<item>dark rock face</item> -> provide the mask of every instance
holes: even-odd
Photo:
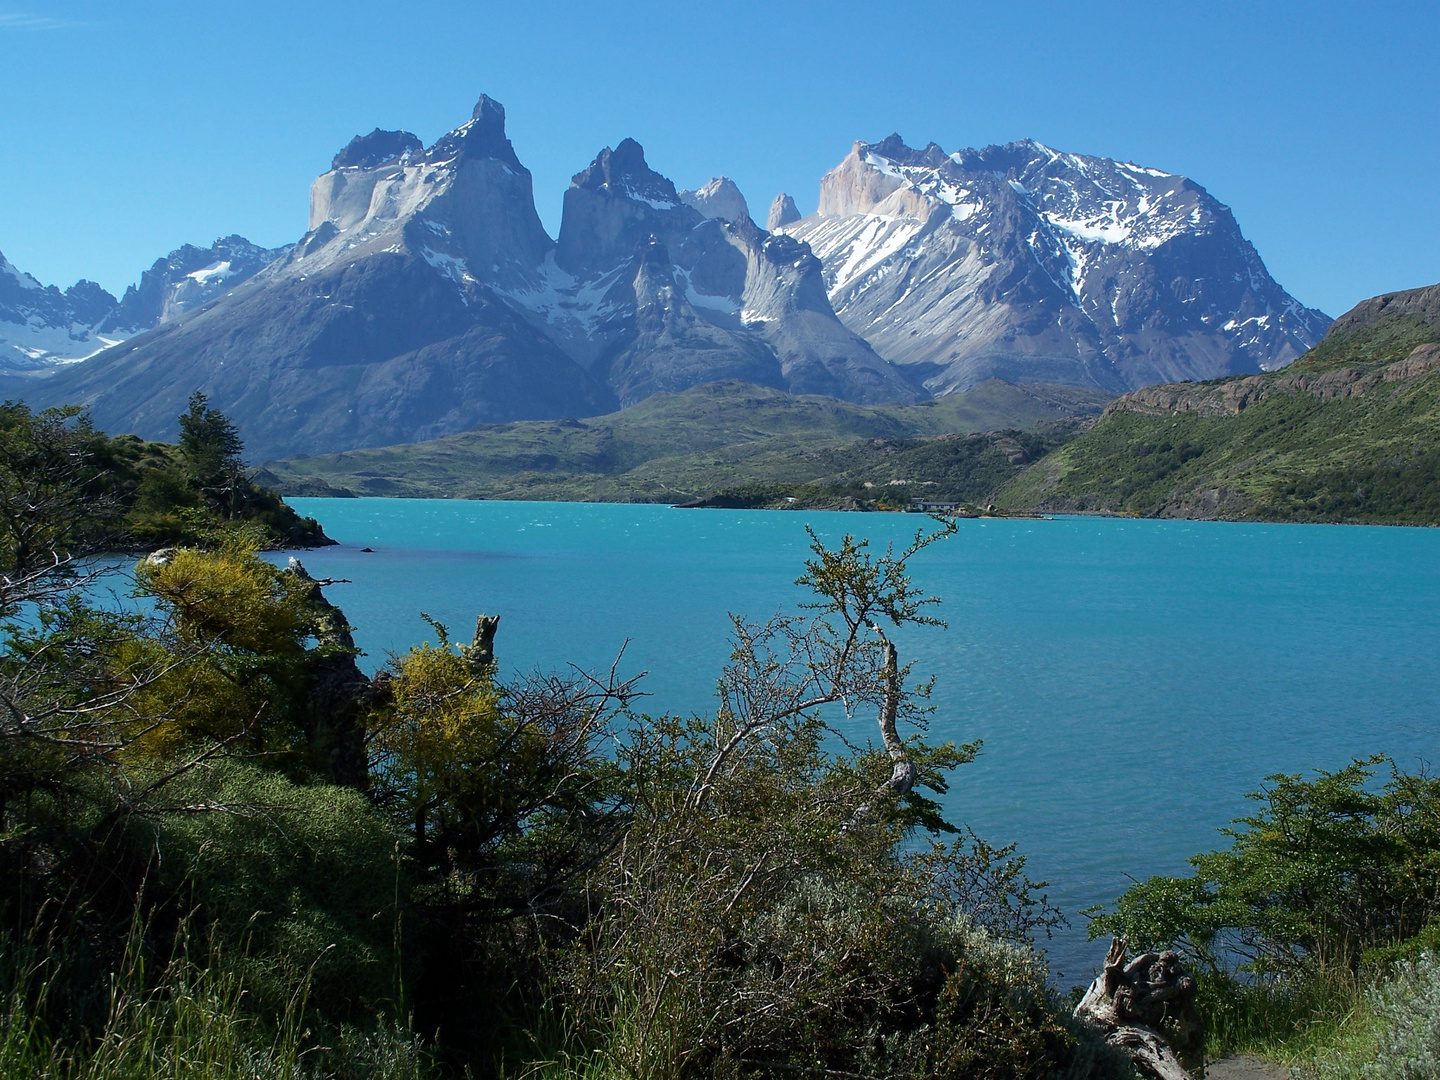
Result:
[[[1365,300],[1338,318],[1330,327],[1330,333],[1343,334],[1374,323],[1385,315],[1413,317],[1440,331],[1440,284],[1421,288],[1385,294]]]
[[[39,402],[76,401],[89,405],[98,427],[162,438],[171,436],[187,395],[199,388],[240,426],[251,460],[432,438],[489,422],[593,414],[613,409],[616,399],[598,378],[583,369],[504,300],[505,291],[537,283],[554,247],[535,214],[531,181],[505,135],[503,108],[483,96],[469,121],[419,152],[404,133],[362,137],[336,159],[346,163],[320,176],[311,189],[311,231],[264,270],[208,305],[44,381],[28,397]]]
[[[249,283],[228,300],[189,319],[148,332],[46,382],[44,399],[88,402],[99,428],[133,431],[152,438],[172,438],[189,394],[201,389],[241,427],[250,459],[421,440],[491,422],[592,414],[613,407],[613,397],[499,301],[480,294],[466,299],[422,258],[396,253],[334,266],[318,275]]]
[[[443,137],[425,153],[425,161],[434,164],[446,164],[462,156],[473,158],[491,159],[529,175],[521,164],[505,131],[505,111],[501,104],[482,94],[473,111],[471,120]]]
[[[641,245],[635,256],[638,267],[633,283],[636,310],[633,329],[616,343],[614,355],[601,363],[622,407],[632,405],[656,392],[678,392],[703,382],[731,379],[784,389],[787,383],[777,357],[759,336],[739,328],[727,328],[704,318],[676,284],[676,271],[664,242],[653,237]]]
[[[772,202],[768,213],[766,228],[772,232],[779,228],[800,221],[801,216],[794,200],[790,195],[782,192],[776,196]]]
[[[532,182],[506,133],[504,107],[482,95],[470,119],[426,148],[409,132],[375,130],[350,142],[311,187],[309,231],[288,249],[263,249],[234,236],[159,259],[118,302],[91,283],[49,290],[0,259],[0,375],[48,365],[49,377],[29,381],[22,392],[33,404],[85,403],[102,429],[168,438],[189,395],[198,388],[240,425],[254,459],[425,439],[488,422],[594,415],[657,393],[728,378],[870,404],[958,391],[989,379],[1080,384],[1110,390],[1280,366],[1318,338],[1328,319],[1295,303],[1273,282],[1225,208],[1184,177],[1022,143],[948,155],[935,144],[912,150],[897,135],[855,148],[822,182],[820,212],[804,219],[783,193],[760,230],[737,186],[723,177],[686,192],[651,167],[633,138],[601,151],[566,191],[559,240],[547,235],[535,210]]]
[[[357,136],[332,159],[332,169],[351,168],[370,169],[396,163],[420,153],[424,145],[417,136],[405,131],[387,131],[376,128],[369,135]]]
[[[844,324],[862,332],[881,355],[915,373],[932,393],[944,395],[996,376],[1014,382],[1066,382],[1117,391],[1155,383],[1272,369],[1289,362],[1319,340],[1330,320],[1296,302],[1276,284],[1224,206],[1187,178],[1107,159],[1060,153],[1030,141],[949,154],[933,143],[918,151],[895,134],[875,144],[857,143],[845,160],[822,180],[819,213],[779,229],[808,242],[824,262],[829,297]]]
[[[821,265],[804,243],[757,229],[746,213],[735,212],[734,200],[721,182],[712,180],[713,191],[687,204],[672,182],[650,168],[638,143],[626,138],[613,150],[603,150],[567,191],[554,265],[545,289],[512,294],[511,299],[581,364],[603,370],[621,401],[628,404],[657,389],[676,390],[716,379],[741,378],[802,393],[827,393],[863,402],[916,401],[917,389],[836,318],[825,291]],[[735,221],[707,210],[722,201],[728,203]],[[659,252],[670,262],[668,271],[658,265]]]

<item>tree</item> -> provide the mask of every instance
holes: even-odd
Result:
[[[113,492],[106,489],[97,457],[103,438],[95,433],[79,408],[49,409],[35,415],[24,403],[7,402],[0,406],[0,576],[0,614],[10,611],[14,603],[30,598],[24,581],[33,585],[64,580],[56,572],[76,557],[91,553],[112,538],[123,508]]]
[[[202,493],[227,519],[235,517],[241,508],[245,492],[246,482],[242,457],[243,444],[235,424],[219,410],[209,407],[207,396],[197,390],[189,400],[187,411],[179,417],[181,454],[189,477]]]
[[[832,550],[812,534],[811,557],[800,580],[816,597],[800,611],[756,625],[735,617],[732,659],[721,674],[714,716],[637,716],[617,746],[633,805],[623,843],[587,877],[590,915],[561,967],[565,1006],[576,1030],[602,1033],[602,1045],[577,1048],[606,1054],[620,1075],[646,1078],[737,1075],[896,1076],[1050,1076],[1088,1038],[1055,1013],[1029,942],[1004,941],[1000,934],[1042,928],[1053,909],[1034,913],[1033,888],[1006,850],[960,843],[916,849],[919,835],[955,832],[932,797],[946,791],[950,770],[972,759],[979,745],[929,744],[923,739],[929,684],[913,685],[887,628],[942,625],[925,611],[936,602],[912,586],[907,565],[915,554],[956,530],[949,522],[898,552],[871,553],[866,543],[847,536]],[[849,715],[874,709],[877,739],[863,746],[848,746],[830,724],[837,709]],[[993,928],[975,922],[977,895],[997,919]]]
[[[1358,968],[1365,951],[1400,943],[1420,933],[1440,912],[1440,778],[1403,774],[1390,763],[1391,778],[1378,789],[1371,783],[1375,770],[1386,758],[1360,759],[1335,772],[1320,772],[1313,780],[1290,774],[1271,775],[1264,790],[1248,795],[1260,808],[1224,831],[1233,841],[1229,849],[1192,856],[1193,874],[1184,878],[1157,876],[1134,885],[1120,897],[1115,910],[1091,921],[1091,937],[1122,933],[1146,949],[1174,944],[1203,968],[1218,975],[1237,962],[1258,975],[1293,976],[1318,966]]]

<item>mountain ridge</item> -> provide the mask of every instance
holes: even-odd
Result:
[[[993,375],[1014,380],[1066,381],[1118,391],[1184,378],[1202,378],[1282,366],[1320,340],[1329,318],[1298,303],[1275,283],[1227,209],[1189,178],[1108,159],[1059,152],[1032,140],[948,154],[933,142],[918,151],[894,134],[877,143],[856,142],[845,159],[822,179],[818,212],[779,228],[808,242],[825,264],[830,299],[843,323],[863,330],[882,356],[916,371],[932,394],[949,392]]]
[[[947,154],[936,144],[913,150],[898,136],[855,146],[822,181],[820,212],[800,220],[792,198],[777,196],[762,230],[738,187],[724,176],[687,190],[653,168],[634,138],[603,148],[566,190],[559,236],[551,239],[535,211],[533,183],[506,132],[504,106],[482,94],[469,119],[428,146],[409,131],[376,129],[350,139],[311,186],[309,229],[294,245],[267,252],[232,236],[216,243],[208,267],[189,269],[205,251],[183,248],[153,268],[171,291],[160,296],[147,278],[117,303],[140,333],[26,388],[35,404],[87,404],[99,425],[164,439],[184,397],[198,388],[241,424],[259,458],[421,440],[487,423],[598,414],[701,383],[730,379],[865,403],[910,402],[979,385],[987,379],[1089,386],[1112,395],[1140,383],[1288,361],[1324,317],[1299,306],[1272,281],[1226,210],[1186,178],[1105,159],[1060,154],[1031,141]],[[1184,256],[1209,235],[1211,263],[1186,286]],[[1110,311],[1110,337],[1093,315],[1099,304]]]
[[[1292,365],[1276,372],[1191,383],[1146,387],[1118,398],[1088,431],[1020,475],[996,499],[1002,506],[1047,511],[1116,513],[1162,517],[1415,524],[1440,523],[1440,285],[1366,299],[1334,322],[1323,341]]]

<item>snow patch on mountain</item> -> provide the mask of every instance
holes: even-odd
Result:
[[[918,151],[893,135],[877,144],[860,143],[822,181],[818,214],[779,228],[808,243],[824,264],[827,290],[839,317],[894,363],[914,365],[933,393],[962,389],[994,375],[1014,381],[1065,381],[1114,389],[1280,366],[1302,353],[1322,336],[1329,319],[1292,299],[1273,281],[1227,209],[1191,180],[1158,169],[1059,151],[1032,140],[947,154],[933,143]]]

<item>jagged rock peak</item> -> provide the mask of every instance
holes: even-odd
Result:
[[[922,151],[909,147],[898,133],[893,133],[877,143],[856,142],[856,151],[862,157],[873,155],[898,164],[912,166],[937,167],[946,161],[948,156],[938,144],[930,141]]]
[[[696,190],[682,190],[677,193],[681,201],[699,211],[708,219],[717,218],[732,222],[739,222],[750,218],[748,205],[738,186],[730,178],[721,176],[712,179]]]
[[[794,200],[789,194],[782,192],[775,197],[771,204],[767,219],[767,230],[772,232],[776,229],[800,220],[801,216]]]
[[[388,131],[376,127],[369,135],[356,135],[332,160],[332,169],[351,168],[372,169],[410,159],[424,148],[420,138],[404,130]]]
[[[424,155],[428,162],[439,164],[450,161],[460,156],[495,159],[517,171],[524,170],[505,131],[506,114],[503,105],[482,93],[469,121],[439,139]]]
[[[571,187],[606,191],[616,194],[649,202],[682,206],[679,195],[672,181],[650,169],[645,159],[643,147],[633,139],[625,138],[613,150],[608,147],[602,150],[587,168],[572,178]]]

